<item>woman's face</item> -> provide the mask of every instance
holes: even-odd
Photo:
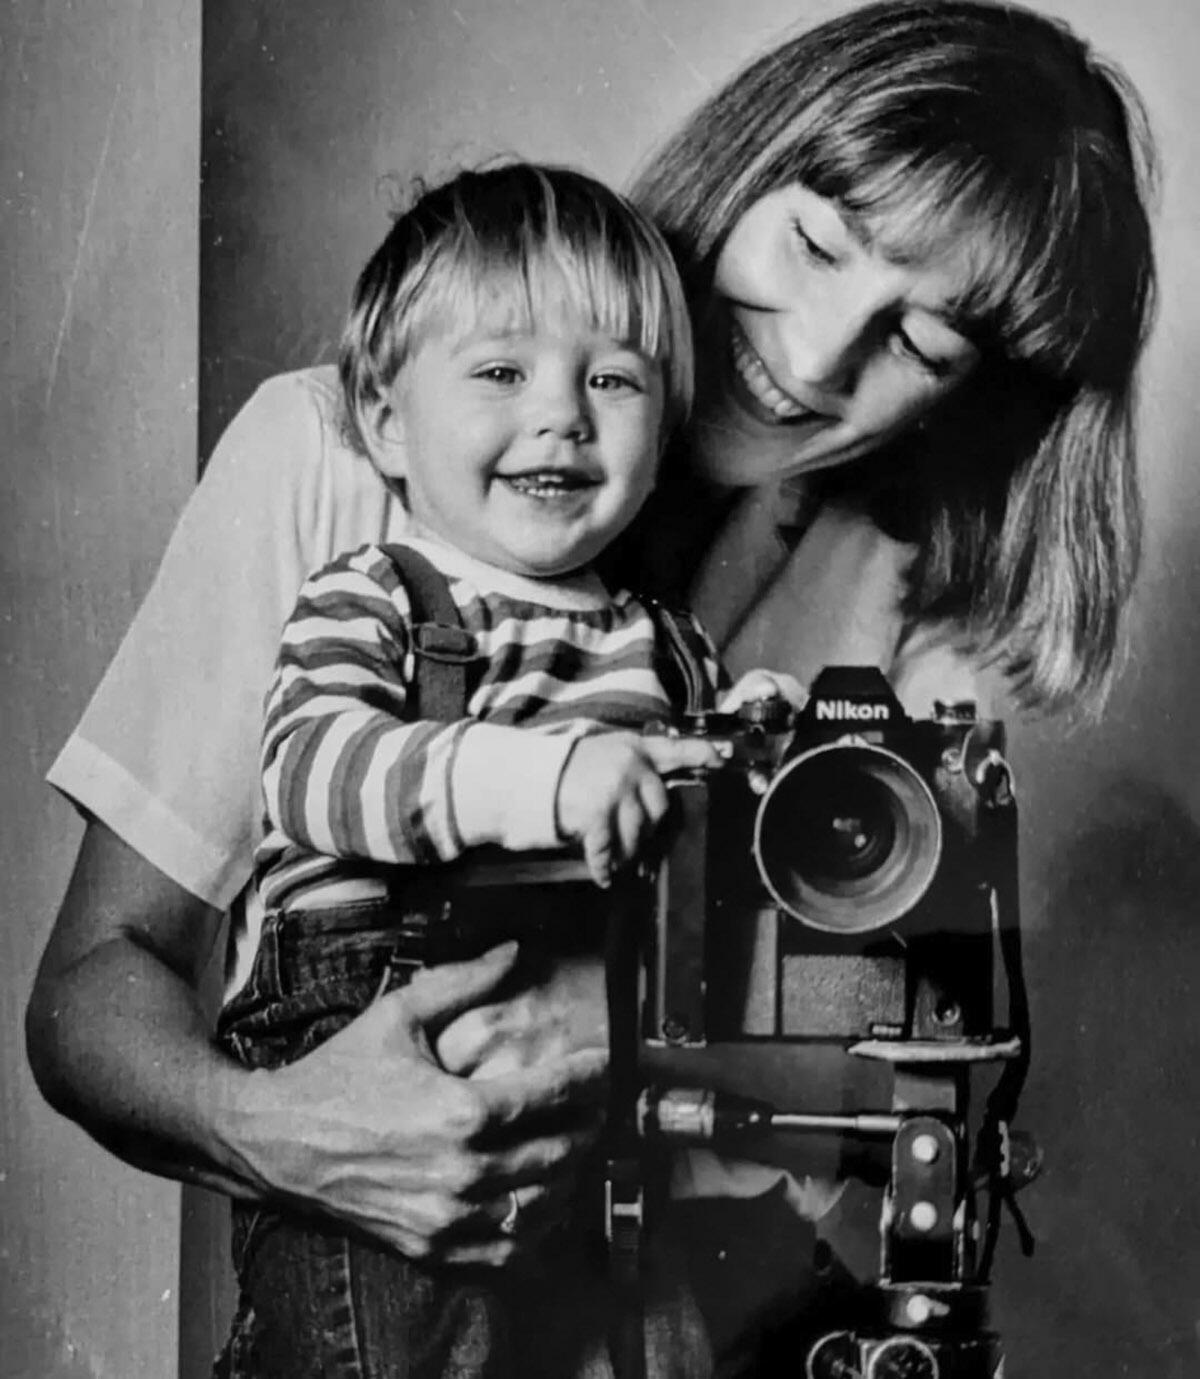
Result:
[[[765,195],[737,221],[717,260],[711,303],[698,324],[698,390],[691,430],[694,463],[701,476],[723,486],[749,486],[783,475],[829,467],[868,453],[916,421],[967,377],[978,355],[956,319],[955,304],[967,280],[966,256],[904,261],[885,255],[838,205],[798,184]]]

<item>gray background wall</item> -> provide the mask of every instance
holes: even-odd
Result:
[[[4,270],[10,329],[3,338],[4,413],[0,761],[9,801],[0,835],[6,922],[0,930],[0,1290],[5,1372],[34,1377],[169,1375],[174,1371],[176,1192],[118,1167],[38,1105],[20,1058],[15,1022],[46,920],[61,890],[76,834],[67,811],[36,783],[134,607],[192,475],[196,74],[196,0],[94,0],[43,7],[15,0],[3,18]],[[1144,429],[1150,541],[1125,670],[1103,724],[1029,726],[1014,734],[1024,809],[1024,879],[1038,1056],[1023,1118],[1045,1141],[1050,1167],[1024,1201],[1041,1243],[1032,1264],[1002,1250],[997,1305],[1014,1375],[1180,1376],[1200,1374],[1200,1196],[1196,1192],[1199,936],[1192,920],[1200,879],[1200,721],[1192,687],[1200,681],[1200,476],[1192,462],[1200,268],[1189,250],[1200,216],[1194,73],[1200,69],[1200,10],[1182,0],[1062,0],[1051,6],[1123,61],[1148,98],[1168,171],[1159,224],[1165,299],[1147,377]],[[579,162],[618,182],[705,90],[788,26],[844,8],[826,0],[637,0],[615,7],[574,0],[366,0],[344,7],[266,0],[208,0],[205,6],[202,449],[257,379],[328,352],[355,267],[384,228],[391,172],[403,177],[501,151]],[[191,1263],[183,1321],[203,1334],[194,1299],[208,1296]]]
[[[20,1019],[31,973],[78,841],[78,823],[39,780],[134,611],[195,475],[200,6],[192,0],[60,0],[54,4],[9,0],[0,10],[0,648],[0,1271],[0,1372],[15,1379],[160,1379],[174,1372],[178,1310],[178,1191],[118,1165],[41,1104],[24,1064]]]

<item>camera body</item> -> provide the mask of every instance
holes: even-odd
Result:
[[[659,856],[648,869],[647,923],[641,926],[640,1069],[650,1084],[638,1103],[639,1132],[650,1140],[742,1143],[754,1157],[773,1158],[772,1137],[835,1146],[840,1170],[849,1164],[848,1144],[886,1180],[879,1219],[879,1274],[855,1294],[850,1325],[818,1337],[803,1358],[806,1379],[901,1379],[992,1379],[1003,1371],[1002,1346],[989,1324],[987,1277],[1001,1200],[1010,1204],[1017,1186],[1008,1132],[1027,1061],[1027,1011],[1020,971],[1015,810],[1000,723],[977,717],[973,704],[935,705],[929,719],[911,719],[875,668],[832,667],[818,675],[802,712],[772,700],[694,719],[689,730],[729,744],[726,768],[672,781],[672,813]],[[1004,1065],[984,1111],[983,1156],[971,1156],[967,1122],[974,1067]],[[996,1028],[993,995],[998,961],[1003,964],[1012,1030]],[[990,1193],[986,1231],[974,1208],[978,1184]],[[807,1171],[833,1169],[816,1147]],[[832,1102],[836,1110],[814,1114],[811,1105]]]
[[[823,671],[798,715],[778,701],[747,705],[736,714],[698,716],[690,730],[733,744],[727,768],[672,782],[673,816],[654,875],[653,920],[648,938],[642,1034],[651,1048],[697,1049],[713,1045],[876,1040],[951,1043],[988,1039],[993,1028],[994,898],[1000,875],[1016,861],[996,846],[985,825],[996,789],[1003,734],[999,724],[977,718],[972,705],[941,706],[925,721],[910,718],[875,668],[837,667]]]

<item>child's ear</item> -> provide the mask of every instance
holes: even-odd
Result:
[[[359,431],[367,447],[371,460],[382,473],[391,478],[403,479],[406,473],[404,428],[400,414],[387,397],[376,397],[359,403],[357,419]]]

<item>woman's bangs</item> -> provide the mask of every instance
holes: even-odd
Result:
[[[874,245],[896,262],[917,263],[941,259],[962,262],[963,281],[956,303],[965,330],[983,346],[1057,376],[1068,372],[1078,343],[1070,330],[1062,255],[1063,215],[1045,182],[1018,181],[981,162],[896,158],[861,171],[842,204],[865,223]]]

